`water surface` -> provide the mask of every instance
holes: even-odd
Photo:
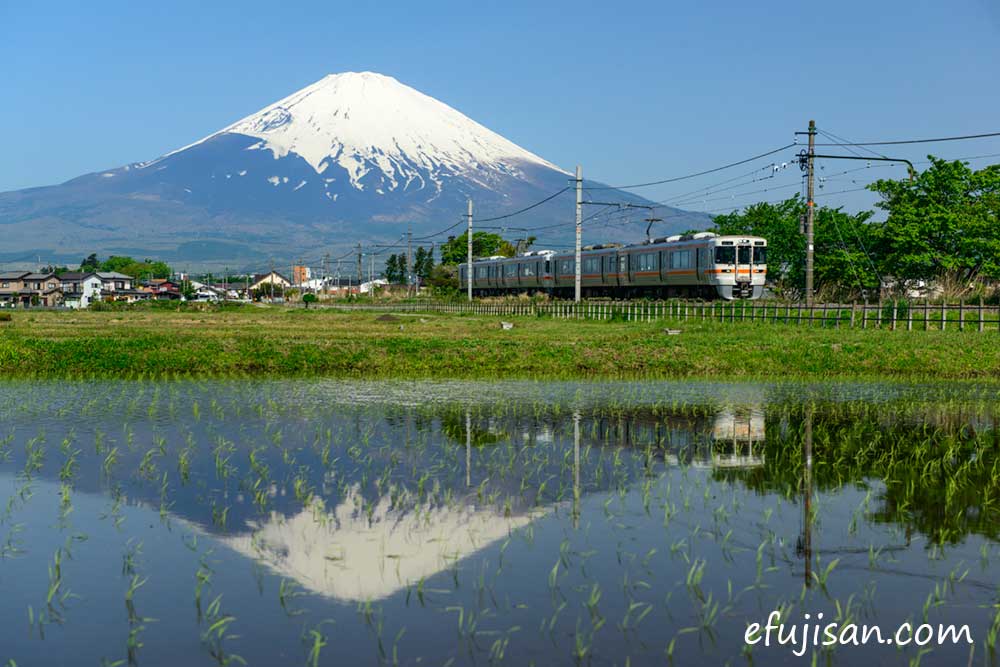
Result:
[[[965,385],[445,382],[383,383],[303,380],[267,382],[0,382],[0,661],[29,664],[338,664],[475,665],[799,664],[815,658],[818,664],[996,664],[990,633],[997,624],[1000,443],[996,386]],[[877,646],[811,649],[800,659],[787,647],[745,646],[745,628],[779,608],[792,623],[806,614],[893,629],[903,622],[967,625],[977,645]]]

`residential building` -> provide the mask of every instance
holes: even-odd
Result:
[[[37,306],[54,307],[62,304],[62,292],[59,280],[54,273],[35,273],[22,271],[0,273],[0,304],[9,307],[21,306],[26,307]]]
[[[151,298],[150,292],[134,288],[134,277],[117,272],[97,272],[96,274],[102,281],[101,296],[103,301],[124,301],[129,303]]]
[[[78,309],[87,308],[92,302],[100,301],[103,284],[101,278],[94,272],[70,272],[59,275],[59,281],[61,285],[63,296],[63,305],[70,308]]]
[[[274,270],[266,274],[258,274],[254,276],[253,282],[250,287],[251,293],[255,290],[272,284],[286,288],[291,287],[292,283],[282,275]]]

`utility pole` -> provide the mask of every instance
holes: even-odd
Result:
[[[472,227],[473,205],[470,198],[467,203],[467,268],[466,272],[467,284],[467,294],[469,303],[473,300],[473,290],[472,286],[473,276],[473,234]]]
[[[582,196],[582,167],[577,164],[575,181],[576,187],[575,236],[575,302],[580,303],[582,294],[582,270],[581,263],[582,259],[581,252],[582,230],[582,207],[583,203]]]
[[[323,292],[327,294],[329,293],[329,286],[328,282],[329,274],[329,261],[330,257],[329,253],[324,254],[323,271],[323,279],[322,283],[323,287]]]
[[[806,243],[806,302],[808,307],[812,307],[814,300],[814,211],[815,207],[814,196],[814,162],[816,125],[814,120],[810,120],[808,132],[807,177]]]
[[[412,231],[408,225],[407,238],[407,296],[410,296],[410,292],[413,281],[412,245]]]
[[[359,286],[359,293],[360,291],[360,286],[363,281],[362,254],[362,248],[361,243],[357,243],[357,274]]]

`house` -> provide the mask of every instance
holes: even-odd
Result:
[[[179,284],[166,279],[152,279],[142,283],[143,289],[151,294],[153,299],[162,300],[176,300],[182,297]]]
[[[134,277],[117,272],[97,272],[96,274],[102,283],[101,296],[103,301],[123,301],[130,303],[140,300],[148,299],[152,296],[148,291],[134,288]]]
[[[279,273],[274,270],[266,274],[259,274],[255,275],[252,283],[249,288],[251,292],[264,287],[271,285],[279,286],[283,288],[289,288],[293,284],[289,280]]]
[[[62,292],[60,282],[54,273],[35,273],[22,271],[0,273],[0,304],[9,307],[26,307],[35,306],[54,307],[62,304]]]
[[[95,272],[70,272],[59,275],[59,281],[61,285],[63,296],[63,305],[76,309],[87,308],[92,302],[101,300],[102,281]]]

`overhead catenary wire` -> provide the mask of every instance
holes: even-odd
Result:
[[[586,189],[595,190],[603,190],[610,189],[621,190],[647,187],[681,181],[721,171],[754,161],[775,154],[793,147],[798,144],[793,142],[784,146],[747,158],[714,168],[680,176],[642,183],[613,186],[592,186]]]
[[[899,140],[862,142],[836,143],[816,143],[815,146],[856,146],[860,147],[867,146],[904,145],[955,141],[995,137],[1000,137],[1000,132],[992,132],[978,134],[931,138]]]

